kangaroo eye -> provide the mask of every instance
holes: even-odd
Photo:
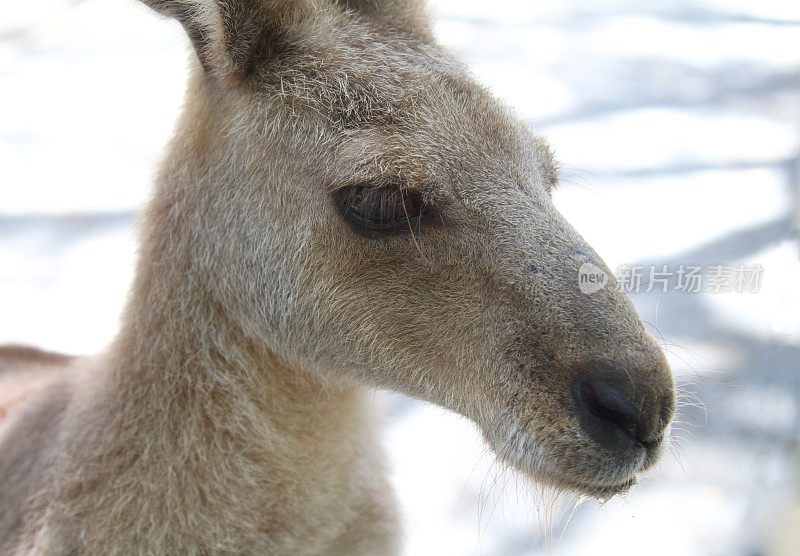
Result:
[[[371,184],[359,184],[341,188],[334,193],[334,198],[341,215],[357,232],[368,235],[417,230],[428,212],[422,196],[418,191],[390,186],[378,186]]]

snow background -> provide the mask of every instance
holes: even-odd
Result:
[[[565,168],[565,181],[556,194],[557,205],[613,268],[621,264],[762,264],[765,270],[759,294],[640,293],[633,296],[641,315],[664,343],[685,396],[675,434],[679,441],[662,463],[629,496],[603,504],[555,499],[496,467],[471,424],[436,407],[396,395],[376,394],[386,413],[385,439],[396,487],[407,515],[407,554],[690,554],[789,554],[800,545],[800,456],[800,246],[792,225],[797,219],[800,136],[800,2],[772,0],[675,0],[670,2],[509,0],[495,2],[436,0],[437,35],[469,63],[476,75],[548,137]],[[73,353],[98,352],[114,335],[132,270],[135,216],[147,198],[153,173],[182,101],[188,48],[178,25],[156,18],[133,0],[31,0],[5,5],[0,25],[0,342],[24,342]]]

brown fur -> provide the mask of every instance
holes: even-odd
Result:
[[[675,404],[672,379],[661,352],[645,332],[629,301],[611,287],[588,297],[578,290],[577,271],[583,261],[604,264],[555,210],[549,196],[558,176],[547,144],[471,79],[464,68],[434,42],[420,3],[398,1],[266,0],[145,0],[154,9],[180,20],[198,53],[184,111],[144,218],[137,273],[118,338],[102,357],[72,361],[12,412],[0,437],[0,554],[254,553],[390,553],[398,550],[399,526],[364,392],[372,387],[388,388],[442,405],[475,421],[500,457],[538,480],[598,496],[626,489],[657,455],[600,450],[581,430],[569,390],[573,378],[612,365],[625,371],[645,404],[663,404],[658,430],[662,434]],[[330,191],[369,180],[393,180],[421,192],[441,218],[415,233],[370,239],[354,234],[332,204]]]
[[[15,408],[33,396],[63,370],[73,359],[72,357],[25,346],[13,345],[0,346],[0,434],[2,430],[4,418]]]

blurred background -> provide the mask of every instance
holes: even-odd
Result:
[[[627,496],[601,504],[540,491],[494,464],[473,425],[438,408],[395,395],[375,394],[385,409],[385,440],[395,484],[407,515],[407,554],[659,554],[800,555],[800,247],[797,234],[800,132],[800,2],[772,0],[639,1],[515,0],[480,1],[434,0],[438,38],[467,61],[477,76],[548,137],[563,165],[564,181],[555,196],[557,205],[613,268],[620,265],[676,269],[683,265],[761,265],[758,292],[686,293],[670,285],[631,293],[642,316],[668,352],[682,391],[673,445],[661,464]],[[132,271],[136,214],[147,199],[151,178],[182,101],[189,50],[179,25],[157,19],[133,0],[32,0],[5,4],[0,22],[0,342],[23,342],[72,353],[96,353],[113,337]]]

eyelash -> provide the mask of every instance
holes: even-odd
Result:
[[[417,190],[403,189],[393,186],[377,186],[373,184],[358,184],[341,188],[334,193],[335,202],[342,217],[360,234],[372,236],[417,230],[429,212],[421,194]]]

